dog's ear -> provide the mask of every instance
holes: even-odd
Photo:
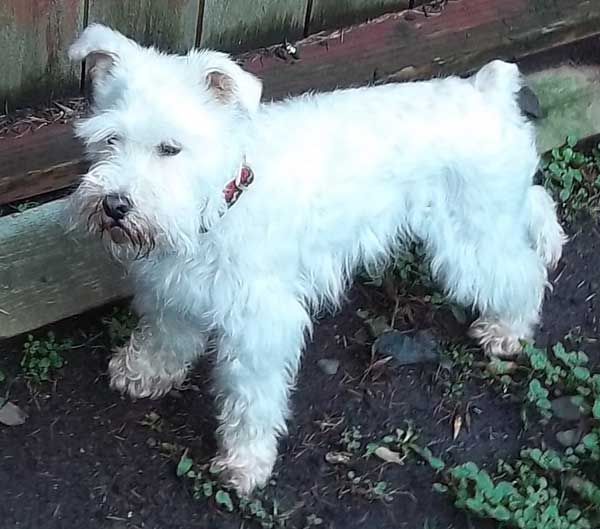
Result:
[[[120,33],[100,24],[92,24],[86,28],[71,46],[68,51],[69,58],[73,61],[86,61],[86,69],[94,85],[102,81],[119,60],[126,49],[137,46],[135,43]]]
[[[243,69],[226,55],[218,52],[205,51],[200,53],[204,55],[203,59],[208,59],[205,71],[205,82],[208,89],[218,101],[225,103],[237,103],[249,113],[253,113],[258,109],[262,93],[262,82],[256,77]]]

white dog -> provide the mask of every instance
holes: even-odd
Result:
[[[261,82],[220,52],[195,50],[179,57],[141,47],[113,30],[95,24],[87,28],[70,49],[71,59],[88,61],[95,101],[93,115],[77,124],[76,134],[84,141],[94,163],[73,196],[74,222],[103,238],[112,254],[126,262],[135,286],[134,305],[142,320],[127,346],[114,354],[109,367],[112,387],[136,397],[158,397],[184,381],[188,369],[205,350],[209,337],[216,339],[217,357],[215,384],[220,415],[218,466],[232,485],[245,494],[268,480],[277,456],[277,437],[285,432],[289,397],[314,310],[339,303],[356,268],[382,265],[402,240],[422,240],[431,255],[434,275],[454,300],[477,309],[480,315],[471,332],[489,355],[513,355],[521,349],[521,340],[531,339],[539,318],[549,267],[559,260],[564,239],[549,195],[531,182],[538,165],[534,129],[521,114],[516,98],[523,82],[516,66],[499,61],[491,62],[470,79],[446,79],[308,94],[281,102],[261,104]]]

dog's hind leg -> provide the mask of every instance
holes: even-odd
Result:
[[[437,248],[432,249],[432,268],[435,276],[441,281],[452,298],[460,303],[477,308],[481,316],[471,326],[470,335],[478,341],[488,356],[514,356],[522,350],[521,340],[532,340],[539,319],[547,278],[545,263],[528,239],[526,227],[517,223],[500,228],[500,220],[495,230],[486,233],[469,230],[446,231],[446,238],[435,241]]]
[[[549,268],[554,268],[560,259],[562,252],[562,248],[565,243],[567,238],[561,226],[558,221],[553,200],[544,188],[538,185],[534,185],[529,188],[527,196],[527,206],[529,214],[529,224],[528,229],[532,245],[544,263]]]
[[[528,245],[524,245],[517,226],[509,232],[498,256],[498,270],[486,281],[491,281],[480,293],[481,297],[476,302],[483,314],[472,326],[469,334],[480,342],[488,354],[498,356],[508,356],[521,352],[520,339],[533,339],[533,331],[539,317],[546,283],[546,269],[554,268],[561,256],[566,237],[558,221],[553,201],[544,188],[540,186],[532,186],[528,189],[525,204],[525,216],[527,224]],[[494,249],[482,246],[480,256],[483,263],[493,257]]]

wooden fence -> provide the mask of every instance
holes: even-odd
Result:
[[[0,50],[0,99],[4,110],[74,93],[80,85],[81,71],[79,65],[70,64],[66,57],[66,50],[74,38],[88,23],[101,22],[112,26],[145,44],[153,44],[167,50],[184,51],[194,46],[213,47],[226,51],[237,52],[280,42],[285,39],[294,40],[313,32],[343,24],[360,21],[390,11],[403,9],[424,3],[418,0],[0,0]]]

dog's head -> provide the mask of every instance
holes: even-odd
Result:
[[[69,49],[69,57],[76,62],[85,60],[93,98],[93,114],[76,125],[76,134],[84,143],[93,164],[72,197],[75,225],[83,224],[87,230],[100,235],[115,255],[146,255],[152,251],[193,249],[199,235],[213,224],[224,211],[223,186],[239,172],[243,158],[244,124],[259,107],[262,86],[258,79],[243,70],[225,54],[207,50],[194,50],[183,56],[168,55],[151,48],[144,48],[119,33],[101,25],[92,25],[87,28]]]

